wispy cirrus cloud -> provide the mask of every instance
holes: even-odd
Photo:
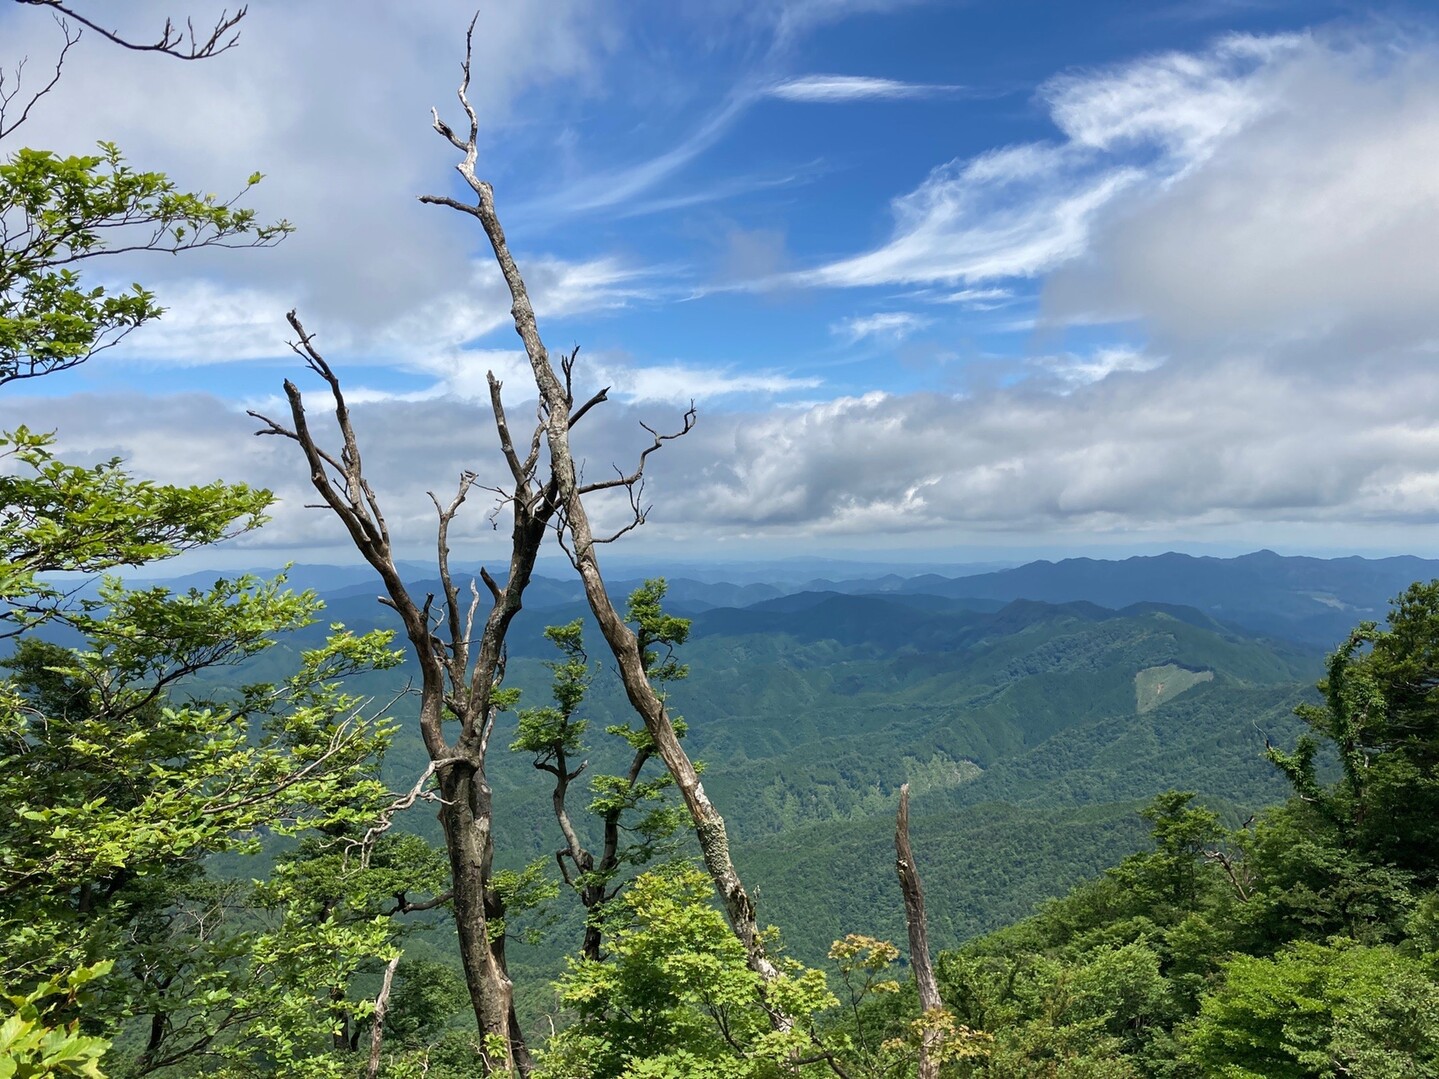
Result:
[[[1275,70],[1307,45],[1308,38],[1291,35],[1262,38],[1233,34],[1196,53],[1164,53],[1106,69],[1068,73],[1046,82],[1038,96],[1061,135],[1059,139],[1008,146],[936,167],[915,190],[892,200],[895,224],[891,238],[875,249],[790,275],[790,283],[815,287],[856,287],[899,284],[979,285],[1007,278],[1041,276],[1088,249],[1095,220],[1121,198],[1161,189],[1208,160],[1224,142],[1283,103],[1283,80]]]
[[[919,188],[892,203],[896,224],[894,239],[872,251],[790,275],[789,284],[816,287],[859,287],[890,284],[960,284],[1039,275],[1084,251],[1093,217],[1121,192],[1145,178],[1139,169],[1123,167],[1096,171],[1068,147],[1032,145],[1002,149],[967,162],[954,161],[935,169]]]
[[[992,310],[1015,302],[1015,293],[1010,289],[994,287],[985,288],[965,288],[932,298],[934,302],[959,305],[972,310]]]
[[[886,78],[829,74],[816,74],[788,79],[771,85],[764,92],[766,96],[794,102],[815,103],[842,103],[867,100],[901,100],[946,96],[964,92],[964,87],[952,85],[910,83]]]
[[[932,324],[932,319],[910,312],[880,312],[870,315],[847,318],[831,326],[831,332],[854,344],[867,339],[891,342],[897,342]]]
[[[612,383],[616,394],[627,402],[683,404],[692,401],[711,401],[718,398],[741,396],[768,398],[817,387],[821,380],[811,377],[796,377],[777,371],[758,371],[683,363],[636,365],[612,362],[602,357],[596,363],[594,377],[600,382]]]
[[[606,171],[598,171],[567,187],[518,206],[516,215],[539,218],[569,216],[606,210],[632,203],[678,172],[716,144],[759,97],[754,87],[741,86],[684,138],[669,149],[643,160]]]
[[[1080,387],[1102,381],[1112,375],[1122,373],[1141,373],[1157,369],[1163,361],[1140,350],[1121,346],[1097,349],[1088,355],[1067,354],[1060,356],[1040,357],[1033,360],[1032,365],[1045,371],[1058,380],[1065,393]]]

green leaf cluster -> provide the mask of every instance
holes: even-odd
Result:
[[[710,903],[713,887],[707,875],[690,866],[677,865],[641,874],[620,900],[607,906],[604,916],[609,953],[605,960],[573,959],[558,986],[561,1006],[576,1013],[575,1023],[555,1036],[545,1050],[537,1073],[542,1076],[711,1076],[741,1079],[787,1074],[787,1057],[809,1047],[804,1028],[783,1034],[773,1030],[764,1004],[767,997],[793,1015],[810,1016],[837,1004],[820,971],[791,971],[778,984],[762,990],[760,977],[746,966],[745,953],[721,915]]]
[[[264,224],[238,202],[263,178],[257,172],[233,199],[184,191],[163,173],[133,169],[113,143],[101,143],[97,154],[63,156],[47,150],[20,148],[0,163],[0,216],[6,223],[0,254],[0,384],[77,366],[163,312],[154,295],[138,284],[120,292],[83,282],[77,267],[87,259],[133,251],[179,252],[206,246],[270,246],[292,230],[287,222]]]
[[[49,1079],[67,1076],[104,1079],[99,1062],[111,1045],[108,1039],[82,1033],[76,1020],[61,1024],[53,1015],[63,1005],[74,1005],[79,1001],[90,983],[108,973],[112,964],[106,961],[49,978],[26,994],[5,996],[0,1004],[0,1079]]]

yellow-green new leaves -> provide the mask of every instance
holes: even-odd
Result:
[[[688,866],[642,874],[622,897],[607,908],[606,925],[609,953],[606,961],[574,960],[558,986],[562,1005],[578,1014],[578,1022],[555,1038],[542,1063],[542,1074],[603,1076],[688,1074],[736,1076],[746,1074],[713,1018],[722,1015],[729,1035],[748,1046],[770,1027],[758,1003],[759,977],[747,969],[744,951],[708,900],[713,888],[707,876]]]
[[[11,893],[41,872],[50,887],[71,886],[98,871],[231,846],[256,827],[298,830],[384,796],[372,773],[374,760],[388,742],[391,726],[361,716],[362,700],[344,692],[340,680],[352,673],[394,665],[387,632],[356,636],[338,629],[324,647],[303,653],[299,671],[281,683],[249,685],[241,693],[206,700],[192,681],[177,701],[170,692],[203,669],[245,658],[276,643],[271,635],[308,623],[314,598],[283,591],[283,581],[261,584],[241,580],[176,597],[159,588],[130,592],[108,584],[109,617],[87,614],[76,621],[91,634],[92,648],[76,651],[26,638],[8,664],[24,697],[0,703],[0,794],[33,829],[6,830],[0,845],[0,896]]]
[[[58,1079],[62,1077],[83,1077],[87,1079],[105,1079],[98,1063],[111,1044],[108,1039],[79,1033],[77,1022],[57,1023],[52,1016],[59,1007],[72,1004],[84,993],[86,985],[109,972],[113,964],[107,961],[48,978],[27,994],[0,996],[0,1071],[0,1079]]]
[[[894,1037],[870,1036],[868,1017],[862,1014],[877,993],[894,1002],[900,986],[889,975],[899,952],[891,943],[855,934],[834,943],[830,953],[853,994],[842,1009],[823,972],[780,958],[778,976],[767,981],[749,968],[744,950],[712,903],[713,885],[706,874],[690,866],[672,865],[640,875],[622,897],[607,906],[604,918],[608,954],[604,960],[574,959],[557,986],[561,1006],[577,1015],[577,1022],[554,1037],[542,1055],[536,1075],[550,1079],[652,1079],[702,1076],[720,1079],[769,1079],[823,1075],[870,1079],[909,1075],[926,1034],[941,1032],[944,1061],[981,1058],[992,1044],[988,1035],[963,1026],[944,1008],[887,1024]],[[776,1030],[769,1017],[776,1008],[794,1021],[791,1026]]]
[[[547,1076],[707,1076],[746,1079],[829,1071],[818,1059],[802,1066],[794,1062],[813,1054],[813,1017],[837,1004],[821,972],[797,967],[766,983],[747,966],[745,952],[709,899],[714,889],[708,875],[690,866],[672,866],[639,875],[624,895],[606,908],[605,924],[609,953],[605,960],[575,959],[558,985],[562,1005],[578,1014],[578,1022],[557,1036],[545,1053],[538,1073]],[[793,1030],[775,1031],[766,1007],[778,1007],[798,1019]]]
[[[21,984],[61,965],[73,965],[121,950],[128,958],[126,973],[164,967],[194,992],[162,1007],[195,1008],[202,991],[226,989],[233,960],[224,936],[175,944],[167,920],[211,917],[200,859],[253,845],[259,833],[362,827],[390,797],[374,774],[391,726],[362,715],[362,701],[343,691],[344,675],[394,663],[387,634],[353,635],[337,630],[325,646],[303,653],[297,673],[283,681],[187,704],[164,688],[155,663],[168,647],[194,661],[249,654],[258,647],[260,622],[282,622],[310,609],[312,600],[258,586],[243,600],[224,584],[211,593],[189,595],[173,619],[145,605],[151,627],[179,637],[131,635],[137,624],[114,614],[94,631],[121,644],[114,664],[107,646],[77,652],[27,638],[13,661],[9,698],[0,702],[0,799],[13,810],[0,821],[0,954],[7,955],[7,976]],[[106,1009],[128,1011],[125,993],[149,994],[148,980],[135,987],[117,979]]]
[[[119,293],[81,283],[78,264],[97,255],[137,251],[176,252],[210,246],[246,247],[271,245],[292,230],[288,223],[260,224],[252,211],[236,204],[261,178],[257,172],[234,199],[184,192],[162,173],[133,170],[113,144],[101,142],[98,155],[62,157],[47,150],[19,149],[0,165],[0,217],[5,224],[0,245],[0,384],[76,366],[163,312],[153,294],[136,284]]]
[[[115,460],[87,468],[64,464],[48,449],[54,438],[22,428],[0,436],[0,633],[9,634],[62,612],[66,592],[42,575],[58,573],[91,573],[152,562],[250,530],[262,523],[272,495],[267,491],[220,483],[189,487],[164,486],[130,477]]]

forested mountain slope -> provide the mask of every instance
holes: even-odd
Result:
[[[934,885],[935,940],[946,946],[1008,922],[1135,849],[1146,833],[1135,807],[1158,792],[1181,783],[1244,813],[1283,796],[1283,783],[1262,756],[1264,738],[1287,739],[1296,730],[1291,711],[1320,673],[1320,652],[1250,634],[1193,609],[1145,602],[1117,611],[1086,603],[972,601],[917,593],[795,593],[742,607],[696,611],[689,640],[678,653],[691,672],[669,688],[671,706],[688,724],[687,746],[705,764],[704,785],[727,815],[741,866],[759,884],[764,918],[786,926],[796,952],[813,960],[840,930],[903,934],[890,850],[895,790],[908,781],[915,791],[915,839]],[[492,768],[499,846],[512,860],[546,854],[558,845],[546,785],[520,755],[498,755]],[[524,611],[512,637],[509,683],[524,688],[520,708],[545,702],[552,649],[539,629],[580,616],[579,608],[566,605]],[[587,754],[592,772],[619,768],[622,745],[597,731],[629,719],[628,707],[611,673],[599,667],[584,709],[594,733]],[[421,750],[402,736],[386,761],[392,787],[400,790],[424,769]],[[1141,711],[1146,672],[1185,672],[1184,690]],[[385,612],[370,600],[350,596],[333,605],[330,613],[382,625]],[[427,814],[410,813],[403,826],[436,836]],[[495,742],[513,740],[514,714],[501,715]],[[573,946],[563,931],[533,959]]]
[[[894,792],[906,781],[915,789],[915,839],[934,885],[935,940],[946,945],[1006,923],[1133,850],[1146,833],[1134,807],[1160,791],[1180,784],[1246,812],[1283,797],[1284,783],[1262,756],[1266,735],[1279,743],[1292,738],[1297,723],[1290,714],[1319,674],[1319,652],[1248,635],[1192,610],[1140,603],[1120,612],[1085,603],[1014,602],[992,611],[940,596],[801,593],[749,606],[700,612],[681,654],[691,675],[671,688],[671,705],[687,720],[689,752],[706,763],[705,785],[729,818],[739,857],[761,888],[765,917],[788,927],[795,949],[813,959],[842,928],[897,936],[902,927],[890,856]],[[557,843],[547,787],[525,759],[500,754],[492,770],[501,850],[518,860],[552,851]],[[545,701],[551,650],[538,629],[579,615],[569,606],[525,612],[513,638],[510,681],[524,688],[521,707]],[[1136,678],[1169,665],[1213,676],[1141,713]],[[585,706],[593,732],[628,719],[627,705],[610,673],[601,669]],[[401,735],[385,764],[392,788],[405,789],[424,768],[421,748]],[[383,625],[385,611],[368,598],[332,604],[330,613]],[[588,755],[595,772],[619,767],[619,745],[597,734]],[[416,809],[400,825],[438,839],[432,815]],[[500,716],[497,743],[513,739],[513,713]],[[391,687],[376,682],[368,689],[381,700]]]
[[[933,944],[948,949],[1013,923],[1146,846],[1150,829],[1139,809],[1164,790],[1183,786],[1234,825],[1284,798],[1290,787],[1264,754],[1265,744],[1292,745],[1302,725],[1293,715],[1321,672],[1322,649],[1271,637],[1193,607],[1149,600],[1113,609],[1084,599],[1056,603],[893,590],[862,594],[831,589],[768,596],[746,606],[666,604],[692,618],[688,639],[674,654],[690,673],[667,686],[669,706],[687,722],[686,745],[704,767],[704,784],[728,818],[736,862],[754,889],[764,922],[782,926],[789,953],[808,963],[822,962],[832,941],[857,932],[901,941],[906,931],[892,864],[896,788],[907,781],[914,792],[912,838],[926,878]],[[532,755],[502,751],[517,737],[517,711],[547,703],[555,651],[543,628],[575,620],[596,637],[563,582],[541,582],[511,635],[506,684],[522,691],[520,701],[497,719],[490,770],[499,862],[512,870],[534,862],[552,874],[558,844],[548,778],[534,770]],[[550,910],[515,913],[509,953],[527,1023],[554,1007],[546,988],[581,938],[580,910],[562,894]],[[623,771],[626,745],[602,732],[633,717],[612,671],[598,661],[581,711],[590,724],[583,753],[589,775]],[[284,671],[324,635],[314,626],[239,667],[208,671],[204,691],[223,694]],[[402,724],[382,768],[387,787],[408,790],[425,770],[426,756],[407,721],[410,699],[401,694],[390,709]],[[386,627],[391,616],[367,591],[348,587],[332,599],[326,616],[363,630]],[[413,961],[453,964],[446,915],[431,911],[405,948]],[[349,685],[381,706],[412,676],[403,668],[363,675]],[[398,817],[396,830],[440,840],[434,814],[421,804]],[[247,879],[270,864],[215,862],[211,868]],[[692,839],[682,830],[674,853],[688,854]],[[691,594],[726,595],[722,587],[706,583]],[[728,590],[741,600],[757,593],[748,587]]]

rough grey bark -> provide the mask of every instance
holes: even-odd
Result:
[[[472,205],[446,196],[422,196],[421,202],[446,206],[477,218],[484,230],[512,298],[512,320],[526,352],[539,394],[562,537],[583,584],[589,606],[614,657],[630,703],[641,716],[692,817],[705,863],[720,895],[733,930],[744,947],[750,967],[768,981],[777,978],[777,971],[765,951],[753,904],[732,862],[724,819],[708,797],[694,767],[677,736],[664,704],[648,679],[637,637],[625,622],[608,595],[596,554],[596,545],[617,537],[596,538],[583,500],[585,495],[599,490],[625,488],[636,514],[629,528],[643,521],[644,514],[636,498],[647,457],[668,440],[691,429],[694,410],[686,414],[683,430],[672,436],[651,432],[654,442],[642,452],[635,472],[592,484],[579,483],[568,433],[579,413],[575,412],[569,384],[569,363],[564,363],[564,380],[557,373],[541,338],[523,277],[510,251],[495,206],[493,187],[476,174],[478,119],[469,97],[472,21],[458,96],[468,121],[468,133],[463,137],[433,112],[434,129],[464,155],[457,168],[477,199]],[[775,1013],[776,1026],[789,1027],[788,1017]]]
[[[342,446],[338,456],[322,448],[310,428],[300,390],[287,379],[284,386],[293,425],[288,427],[252,411],[251,415],[265,425],[257,434],[282,436],[298,443],[309,465],[312,484],[348,531],[357,549],[378,573],[387,593],[380,600],[398,614],[421,674],[418,723],[439,787],[440,813],[451,869],[453,906],[460,952],[472,1005],[484,1044],[483,1066],[486,1074],[527,1073],[529,1059],[513,1013],[513,987],[507,972],[504,935],[489,933],[490,923],[504,916],[504,902],[493,886],[492,792],[486,776],[486,757],[497,711],[495,694],[504,676],[506,633],[519,610],[539,551],[558,506],[555,481],[539,482],[535,472],[542,432],[536,428],[526,461],[519,459],[500,397],[500,384],[491,376],[490,391],[500,443],[514,483],[501,493],[513,516],[510,563],[503,587],[484,569],[480,570],[491,604],[476,636],[476,622],[482,606],[480,590],[472,580],[466,602],[450,572],[448,531],[477,478],[465,472],[448,505],[431,495],[438,513],[437,558],[442,594],[417,601],[405,587],[395,563],[389,531],[375,495],[365,477],[359,445],[340,384],[293,311],[288,318],[298,338],[293,348],[328,386]],[[446,720],[458,722],[453,741],[445,735]]]
[[[904,900],[911,964],[917,983],[922,1013],[930,1013],[942,1007],[937,981],[933,970],[927,936],[927,919],[921,882],[912,852],[909,835],[909,787],[907,783],[901,786],[895,838],[897,874]],[[936,1052],[940,1035],[935,1029],[926,1026],[921,1039],[918,1079],[938,1079],[940,1062]]]

